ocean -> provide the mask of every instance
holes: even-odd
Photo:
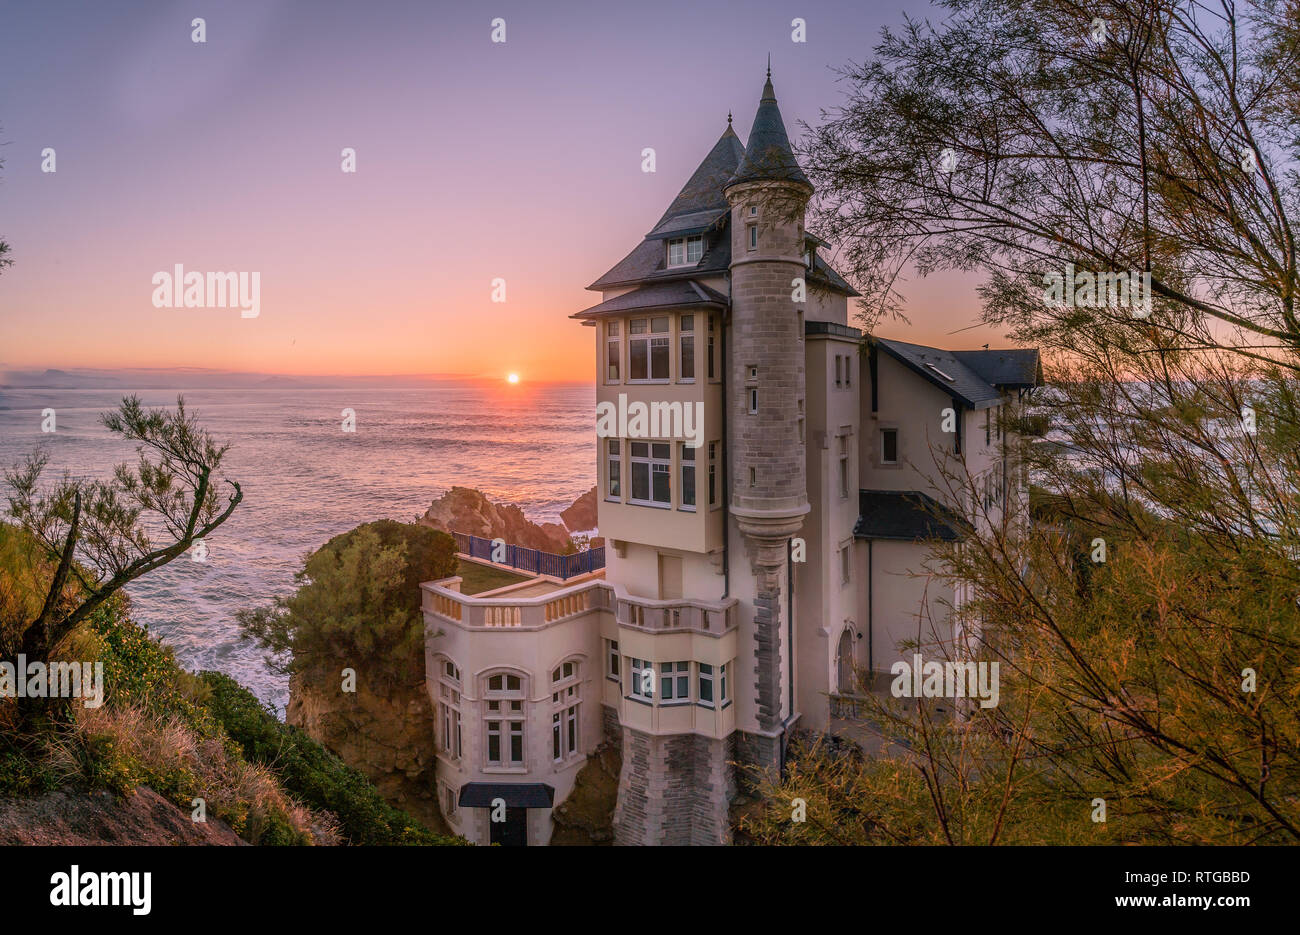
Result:
[[[240,638],[234,612],[293,591],[293,577],[306,555],[332,537],[363,522],[383,518],[411,521],[452,485],[479,488],[492,499],[514,502],[534,521],[559,521],[559,513],[595,483],[594,389],[590,384],[504,385],[471,381],[441,383],[418,389],[184,390],[187,409],[220,441],[231,443],[222,471],[241,484],[245,498],[232,516],[209,541],[207,562],[179,559],[128,586],[133,617],[173,648],[180,663],[189,669],[216,669],[232,675],[281,713],[288,700],[287,680],[267,669],[260,649]],[[135,460],[134,445],[117,439],[98,423],[99,414],[115,407],[122,397],[135,392],[148,407],[174,406],[178,390],[106,390],[0,389],[0,465],[8,468],[34,448],[49,454],[46,476],[51,481],[67,470],[75,476],[108,477],[116,463]],[[42,433],[42,410],[55,409],[56,432]],[[356,433],[342,431],[343,409],[356,411]]]

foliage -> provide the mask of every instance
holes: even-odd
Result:
[[[284,725],[233,679],[218,672],[205,672],[201,675],[210,690],[209,708],[252,761],[264,764],[275,772],[284,787],[313,808],[327,810],[339,818],[343,833],[351,843],[365,845],[401,845],[460,844],[464,841],[430,833],[409,816],[389,806],[360,772],[352,769],[299,729]]]
[[[240,485],[230,480],[233,492],[222,509],[217,493],[216,476],[228,446],[218,444],[186,411],[183,398],[178,396],[176,411],[143,409],[137,396],[124,397],[118,409],[100,417],[108,431],[138,443],[136,465],[118,464],[110,481],[77,478],[68,473],[50,485],[41,482],[49,455],[35,451],[3,476],[10,489],[8,510],[39,549],[32,565],[47,564],[51,569],[40,611],[14,627],[21,635],[20,649],[31,661],[47,661],[65,638],[131,582],[173,560],[221,526],[242,500]],[[30,729],[44,708],[61,709],[63,704],[41,699],[26,699],[20,702],[24,729]]]
[[[305,675],[312,679],[333,678],[344,666],[355,669],[371,689],[385,695],[422,681],[424,673],[424,632],[419,583],[455,574],[457,566],[454,540],[445,533],[422,526],[387,520],[367,523],[331,540],[307,558],[304,568],[295,576],[299,586],[294,595],[274,599],[272,606],[239,612],[242,630],[272,652],[267,664],[278,670]]]
[[[970,643],[953,651],[1001,664],[1000,704],[942,718],[928,699],[905,709],[886,699],[869,700],[885,751],[877,759],[846,760],[814,747],[793,768],[750,829],[756,840],[801,842],[1026,843],[1296,843],[1300,838],[1300,340],[1294,304],[1299,284],[1293,239],[1300,141],[1293,72],[1300,50],[1297,7],[1263,1],[1240,6],[1110,0],[1084,8],[1063,0],[953,0],[943,24],[915,23],[884,37],[873,62],[851,72],[849,106],[814,134],[810,155],[831,232],[854,236],[847,255],[879,310],[888,310],[900,265],[987,271],[984,318],[1044,347],[1052,385],[1033,399],[1033,420],[1050,428],[1045,440],[1022,438],[1011,452],[1015,471],[1033,480],[1028,513],[1004,518],[969,498],[973,477],[944,478],[977,522],[966,541],[936,550],[968,598],[955,614]],[[1080,308],[1044,303],[1042,276],[1072,263],[1082,271],[1150,271],[1155,300],[1148,317],[1114,305]],[[791,822],[791,798],[807,800],[809,822]],[[944,148],[957,154],[955,172],[938,167]],[[1094,17],[1107,27],[1092,39]]]

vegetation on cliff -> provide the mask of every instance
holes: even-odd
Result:
[[[424,681],[424,632],[419,583],[455,574],[457,564],[454,540],[447,534],[422,526],[383,520],[367,523],[334,538],[308,557],[304,568],[294,577],[299,586],[293,595],[277,598],[268,606],[239,613],[243,632],[271,651],[267,664],[313,685],[332,685],[331,692],[338,691],[344,669],[350,669],[374,692],[382,696]]]
[[[388,803],[411,813],[436,833],[446,828],[435,794],[436,743],[432,708],[425,689],[424,630],[419,583],[455,574],[458,566],[452,537],[425,526],[386,521],[369,522],[331,540],[310,556],[297,578],[299,590],[260,609],[243,611],[239,616],[245,633],[272,652],[267,664],[290,675],[290,698],[286,718],[373,782]]]

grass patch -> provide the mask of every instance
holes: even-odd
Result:
[[[515,573],[469,561],[458,560],[458,569],[456,573],[462,577],[461,593],[471,595],[525,581],[530,580],[529,576],[520,575]]]

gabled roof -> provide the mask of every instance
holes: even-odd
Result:
[[[727,297],[707,286],[691,280],[675,280],[646,285],[600,303],[569,317],[577,319],[592,319],[640,310],[653,311],[702,307],[725,309],[727,305]]]
[[[998,405],[1002,398],[999,389],[987,381],[950,351],[886,339],[877,339],[876,344],[882,350],[970,409],[983,409]]]
[[[1018,388],[1029,388],[1044,385],[1040,355],[1038,348],[1025,349],[1007,349],[956,351],[951,353],[992,386]]]
[[[859,490],[859,517],[853,531],[855,538],[912,541],[954,541],[965,538],[970,532],[970,524],[955,511],[921,491]]]
[[[813,189],[801,170],[792,150],[774,92],[769,68],[761,99],[741,162],[726,187],[744,182],[772,180],[796,182]]]

